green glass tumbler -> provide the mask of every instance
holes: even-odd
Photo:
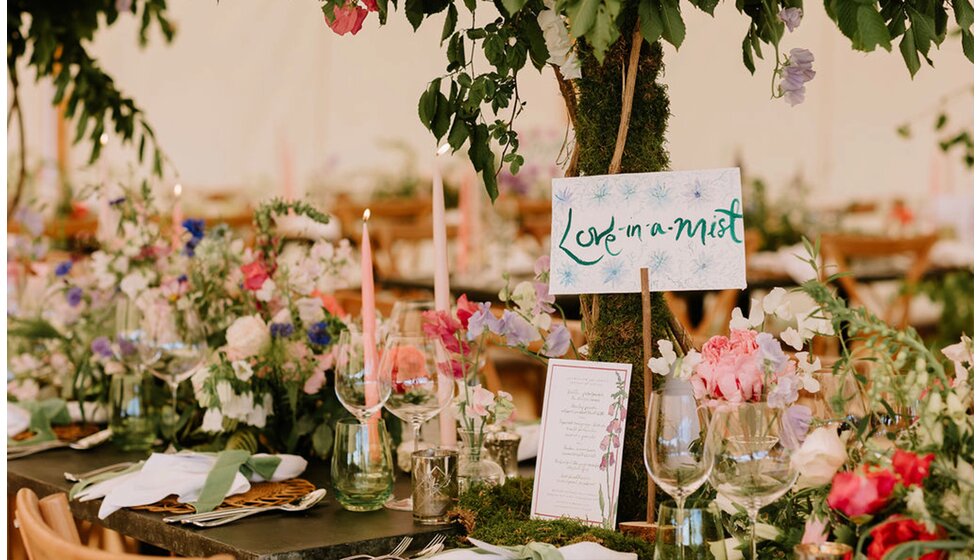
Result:
[[[333,454],[331,462],[331,481],[335,497],[342,507],[350,511],[372,511],[381,509],[386,501],[391,497],[393,488],[393,472],[390,439],[383,422],[379,420],[372,420],[362,423],[353,418],[338,421],[336,425]]]
[[[112,443],[123,451],[145,451],[150,449],[156,437],[156,418],[150,414],[150,396],[151,382],[140,370],[127,369],[126,371],[111,375],[109,400],[110,418],[109,425],[112,431]]]
[[[712,506],[705,508],[687,508],[681,509],[661,504],[659,513],[654,560],[726,560],[725,536],[723,531],[718,510]]]

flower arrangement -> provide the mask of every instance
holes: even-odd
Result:
[[[244,447],[328,455],[332,442],[332,423],[343,413],[326,376],[333,364],[332,344],[346,327],[341,309],[329,294],[342,285],[351,269],[351,248],[345,240],[336,246],[324,241],[295,243],[277,234],[276,219],[304,220],[315,225],[329,218],[304,203],[275,200],[260,206],[255,216],[255,247],[249,248],[224,225],[208,229],[201,220],[184,220],[179,231],[165,237],[156,223],[149,189],[140,192],[104,192],[99,221],[99,249],[90,256],[52,266],[33,263],[33,274],[23,280],[14,314],[8,317],[14,376],[7,389],[24,400],[55,393],[65,399],[107,401],[110,376],[125,371],[126,340],[115,338],[119,306],[135,308],[143,325],[164,326],[186,337],[185,314],[200,317],[210,356],[192,375],[193,396],[186,395],[178,435],[182,444],[201,448]],[[30,304],[35,301],[54,303],[45,307]]]

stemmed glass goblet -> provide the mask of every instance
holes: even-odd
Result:
[[[782,409],[769,407],[766,402],[721,405],[714,411],[709,431],[708,452],[712,462],[709,480],[718,493],[746,509],[751,523],[751,559],[756,559],[756,528],[759,510],[783,496],[795,483],[798,473],[791,463],[791,455],[797,446],[797,440],[786,432],[782,426]]]
[[[644,442],[644,459],[648,474],[659,487],[674,498],[677,504],[677,519],[684,520],[685,499],[707,481],[711,467],[705,448],[708,425],[707,410],[696,401],[690,381],[669,377],[663,390],[652,394],[648,412]],[[680,557],[684,558],[683,546],[680,550]]]
[[[373,373],[365,362],[365,351],[362,335],[356,327],[351,326],[339,335],[336,349],[335,392],[342,405],[361,423],[366,423],[381,409],[391,392],[390,380],[381,375],[376,366]]]

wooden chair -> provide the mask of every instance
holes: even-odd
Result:
[[[23,539],[30,560],[136,560],[152,558],[147,556],[99,550],[83,546],[68,505],[67,496],[63,493],[55,494],[40,500],[32,490],[23,487],[16,495],[15,521]],[[230,555],[215,555],[210,560],[233,560]]]
[[[550,199],[532,199],[520,198],[518,202],[518,215],[519,235],[528,235],[534,238],[542,246],[544,242],[551,234],[552,218],[552,207]]]
[[[853,305],[866,307],[891,325],[898,327],[908,326],[910,306],[914,289],[930,266],[929,253],[938,238],[935,234],[904,237],[886,237],[844,234],[823,234],[821,238],[821,252],[826,264],[837,267],[829,269],[829,273],[852,273],[855,260],[868,260],[906,256],[911,258],[910,264],[904,268],[904,285],[887,301],[882,301],[868,285],[851,274],[846,274],[837,280]]]

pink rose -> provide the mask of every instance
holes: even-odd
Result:
[[[873,470],[865,466],[865,473],[847,472],[841,472],[836,474],[831,484],[831,489],[826,500],[829,506],[840,511],[845,515],[851,518],[866,515],[872,515],[887,505],[890,500],[894,487],[897,483],[897,478],[889,471],[878,469]]]
[[[332,23],[324,16],[325,22],[333,31],[339,35],[350,33],[355,36],[361,29],[363,22],[367,15],[368,10],[353,3],[346,3],[341,7],[334,5],[334,20]]]

